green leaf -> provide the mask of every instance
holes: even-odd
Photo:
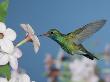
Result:
[[[0,76],[4,76],[9,80],[11,76],[10,67],[10,65],[9,64],[5,64],[7,65],[0,66]]]
[[[9,1],[10,0],[5,0],[1,3],[0,4],[0,22],[5,22],[6,16],[7,16],[7,12]]]
[[[0,4],[0,22],[5,22],[6,16],[7,16],[7,12],[8,8],[9,0],[5,0],[1,3]],[[0,76],[5,75],[5,77],[9,80],[11,76],[10,67],[10,65],[9,64],[5,64],[7,65],[0,66]]]

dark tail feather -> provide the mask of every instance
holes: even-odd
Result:
[[[87,54],[83,54],[83,55],[92,60],[94,60],[94,58],[98,60],[100,59],[98,58],[92,54],[88,52]]]

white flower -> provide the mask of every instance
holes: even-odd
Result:
[[[9,54],[8,53],[0,52],[0,65],[4,65],[8,63],[9,62],[11,66],[14,70],[17,70],[18,66],[18,61],[16,60],[22,56],[22,52],[17,48],[15,48],[13,52]]]
[[[83,56],[82,61],[84,64],[89,64],[93,66],[97,65],[96,64],[96,60],[91,60],[85,57],[84,58]]]
[[[54,64],[55,63],[54,60],[50,54],[47,54],[45,60],[44,61],[46,69],[49,70],[53,63]]]
[[[16,32],[13,30],[9,28],[6,29],[6,25],[4,23],[0,22],[0,47],[1,49],[0,50],[6,52],[7,53],[11,53],[13,51],[14,47],[13,43],[11,42],[14,41],[16,38]]]
[[[30,77],[25,73],[20,73],[16,71],[12,71],[11,78],[9,82],[31,82],[30,79]]]
[[[0,82],[7,82],[9,81],[5,78],[0,77]]]
[[[62,57],[64,56],[64,52],[60,47],[58,54],[56,61],[56,67],[60,69],[62,62]]]
[[[86,74],[88,73],[89,74],[85,76],[87,76],[95,72],[96,62],[95,60],[91,60],[85,57],[83,57],[82,60],[82,64],[85,68]]]
[[[30,81],[30,77],[25,73],[20,73],[16,71],[12,71],[11,74],[11,79],[9,81],[5,78],[0,77],[0,82],[36,82],[34,81]]]
[[[71,82],[84,82],[83,78],[81,77],[83,76],[78,75],[77,76],[73,76],[71,80],[73,81]]]
[[[70,69],[73,74],[77,75],[78,74],[82,74],[83,71],[84,73],[83,69],[84,71],[84,66],[83,66],[81,61],[78,59],[76,59],[72,62],[71,62],[69,66],[70,66]]]
[[[40,45],[40,43],[38,37],[36,36],[34,31],[32,27],[28,24],[21,24],[21,26],[24,30],[25,32],[26,30],[26,38],[24,40],[20,42],[16,45],[17,47],[24,44],[25,43],[31,41],[29,42],[33,42],[34,47],[34,51],[37,53],[39,49]]]
[[[95,75],[93,76],[91,76],[90,79],[89,77],[87,82],[99,82],[99,78]]]
[[[91,60],[85,57],[83,57],[83,58],[79,60],[80,59],[76,59],[72,62],[71,62],[69,66],[70,66],[70,70],[72,74],[72,81],[79,82],[89,82],[89,81],[92,82],[98,82],[98,78],[95,74],[95,70],[96,62],[95,60]],[[87,79],[88,81],[86,81]]]

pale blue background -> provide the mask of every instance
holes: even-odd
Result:
[[[58,28],[61,32],[66,33],[70,32],[78,27],[82,25],[98,19],[107,19],[108,21],[104,28],[102,29],[92,37],[84,42],[85,46],[93,52],[103,52],[104,48],[105,45],[110,42],[110,36],[109,38],[110,32],[110,1],[108,0],[10,0],[10,4],[8,14],[7,21],[7,25],[15,30],[16,30],[17,34],[18,34],[17,39],[15,42],[15,43],[23,39],[25,35],[24,31],[20,28],[20,24],[23,23],[28,23],[32,25],[36,32],[36,34],[42,34],[42,33],[47,31],[51,28]],[[45,54],[48,53],[52,53],[55,58],[59,47],[59,45],[53,41],[47,38],[42,38],[42,37],[38,39],[40,39],[41,45],[39,52],[36,55],[33,51],[33,48],[31,44],[27,44],[23,46],[19,47],[22,49],[23,53],[23,55],[19,62],[20,62],[20,67],[24,68],[29,74],[32,80],[36,80],[38,82],[46,82],[45,79],[47,79],[43,76],[44,68],[44,62]],[[91,46],[87,45],[92,41],[96,41],[96,39],[97,39],[101,40],[97,47],[91,48]]]

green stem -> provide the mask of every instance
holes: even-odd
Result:
[[[21,41],[15,46],[18,47],[26,43],[27,42],[31,41],[31,39],[28,35],[24,40]]]

